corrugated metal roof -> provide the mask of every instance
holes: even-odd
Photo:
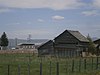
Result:
[[[89,42],[89,40],[85,37],[78,31],[66,30],[79,40],[83,42]]]

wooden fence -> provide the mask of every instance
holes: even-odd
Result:
[[[62,61],[61,63],[62,59],[55,62],[51,61],[47,62],[49,63],[44,63],[42,59],[36,66],[34,63],[31,63],[33,62],[25,64],[25,67],[23,67],[23,64],[11,65],[12,64],[6,65],[0,65],[0,75],[77,75],[77,73],[79,74],[87,72],[98,71],[100,70],[100,58],[98,57],[96,58],[81,58],[77,60],[78,59],[66,59],[66,62],[62,63]],[[16,70],[13,69],[17,68],[16,69]],[[15,72],[12,71],[17,71]]]

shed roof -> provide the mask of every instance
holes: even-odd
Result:
[[[39,49],[44,46],[50,43],[54,44],[53,43],[53,42],[54,41],[50,40],[45,43],[39,46],[38,49]]]

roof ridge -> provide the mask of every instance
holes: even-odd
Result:
[[[68,31],[79,32],[78,30],[66,30]]]

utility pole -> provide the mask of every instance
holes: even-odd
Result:
[[[15,38],[15,45],[16,47],[18,43],[18,39],[16,38]]]
[[[31,36],[32,38],[31,34],[29,34],[27,40],[27,42],[31,42]]]

